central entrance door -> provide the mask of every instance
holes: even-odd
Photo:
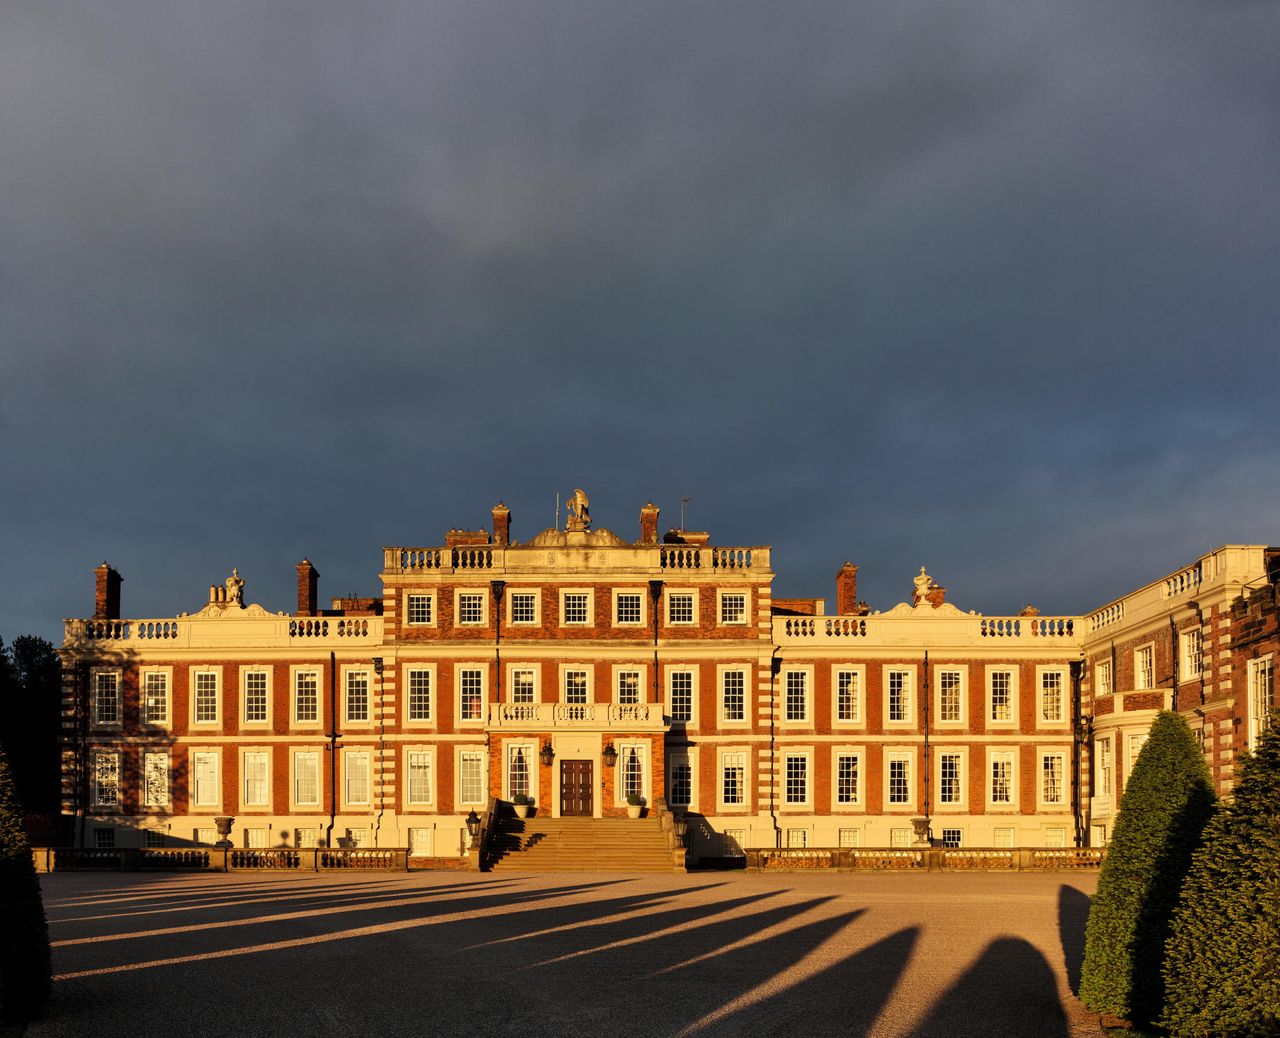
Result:
[[[561,816],[591,816],[593,812],[593,760],[562,760],[560,764]]]

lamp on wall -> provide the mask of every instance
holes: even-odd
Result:
[[[602,755],[605,766],[611,768],[615,767],[619,754],[611,742],[604,749]]]
[[[466,826],[473,845],[479,835],[481,820],[473,808],[466,817]]]
[[[550,767],[555,756],[550,741],[543,744],[539,754],[540,759],[543,766]]]
[[[686,846],[686,840],[688,828],[688,820],[686,812],[672,812],[673,824],[675,833],[682,847]]]

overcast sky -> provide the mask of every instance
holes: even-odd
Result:
[[[639,507],[651,497],[672,527],[688,495],[688,524],[722,544],[773,544],[776,594],[828,596],[844,559],[860,564],[860,595],[881,610],[905,598],[922,563],[961,608],[1007,614],[1032,601],[1048,614],[1089,610],[1226,542],[1280,543],[1280,4],[1265,0],[790,3],[345,3],[4,0],[0,23],[0,637],[32,632],[61,640],[61,618],[92,614],[94,567],[106,558],[124,574],[124,615],[150,618],[193,609],[238,565],[250,600],[292,611],[295,563],[306,554],[321,570],[321,596],[377,592],[381,545],[440,545],[446,528],[483,526],[500,497],[521,540],[552,524],[556,496],[586,489],[595,522],[636,539]]]

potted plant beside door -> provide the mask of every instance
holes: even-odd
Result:
[[[627,796],[626,800],[628,817],[637,820],[640,816],[645,803],[644,798],[638,794],[632,793]]]
[[[518,793],[513,796],[513,806],[517,818],[523,819],[527,817],[531,805],[531,801],[527,794],[522,793]]]

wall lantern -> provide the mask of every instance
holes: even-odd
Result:
[[[611,768],[615,767],[618,757],[618,753],[614,746],[610,743],[604,748],[602,756],[605,766]]]
[[[479,836],[481,821],[473,808],[466,817],[466,826],[473,844]]]
[[[672,814],[673,820],[674,830],[681,846],[686,846],[686,840],[688,828],[688,820],[686,812],[676,812]]]
[[[542,746],[539,755],[541,762],[545,767],[550,767],[555,755],[550,743],[548,742]]]

